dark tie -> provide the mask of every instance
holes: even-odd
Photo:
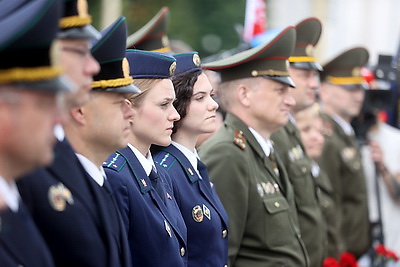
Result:
[[[197,160],[197,168],[199,172],[202,179],[204,179],[208,178],[208,174],[206,165],[202,163],[198,158]]]
[[[152,169],[149,175],[149,178],[151,182],[153,187],[159,195],[164,202],[164,192],[163,188],[162,183],[158,175],[155,171],[156,170]]]

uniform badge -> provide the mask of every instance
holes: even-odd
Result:
[[[258,183],[257,186],[257,190],[260,196],[263,197],[264,195],[264,191],[261,185]]]
[[[236,130],[235,134],[234,143],[236,145],[241,149],[244,150],[246,147],[245,141],[245,137],[243,136],[243,132],[239,130]]]
[[[187,169],[191,176],[195,175],[194,174],[192,170],[190,169],[192,168],[189,168]]]
[[[266,183],[262,182],[262,186],[265,193],[268,194],[274,194],[275,192],[275,187],[269,182]]]
[[[355,157],[356,153],[356,149],[352,147],[348,147],[344,148],[341,152],[341,155],[344,161],[347,161],[351,160]]]
[[[275,184],[273,185],[275,189],[276,192],[279,192],[280,191],[279,186],[277,183],[273,183]]]
[[[209,208],[205,205],[203,203],[203,213],[205,217],[209,220],[211,220],[211,214]]]
[[[57,211],[64,211],[66,207],[66,204],[73,205],[74,201],[71,193],[70,190],[61,183],[56,184],[58,185],[53,185],[49,188],[48,195],[49,201],[51,206]]]
[[[166,194],[168,199],[172,200],[172,199],[171,195],[167,192]]]
[[[144,187],[147,187],[147,184],[145,180],[143,179],[140,180]]]
[[[172,238],[171,229],[169,225],[165,219],[164,221],[165,229],[167,232],[170,238],[171,236]]]
[[[193,207],[192,211],[192,215],[193,219],[197,222],[202,222],[204,217],[203,214],[203,212],[200,206],[199,205],[195,205],[197,206]]]

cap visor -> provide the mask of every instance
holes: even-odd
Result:
[[[117,87],[110,87],[105,89],[99,88],[95,88],[92,90],[108,92],[123,93],[140,93],[141,91],[139,88],[132,84],[129,85]]]
[[[86,25],[82,27],[76,27],[64,30],[60,30],[57,34],[57,37],[63,39],[61,38],[76,39],[93,39],[98,40],[101,38],[101,34],[91,25]]]
[[[50,80],[34,82],[20,82],[12,83],[12,84],[29,90],[33,90],[41,92],[49,93],[70,92],[74,91],[76,89],[69,79],[64,76],[60,76]]]
[[[288,85],[291,87],[295,88],[295,85],[293,81],[290,77],[286,76],[261,76],[268,79],[274,80],[281,83]]]
[[[301,69],[312,70],[323,71],[323,70],[322,66],[318,63],[314,62],[293,62],[289,64],[291,65],[289,66]]]

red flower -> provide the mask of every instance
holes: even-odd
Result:
[[[343,267],[358,267],[357,261],[353,254],[352,254],[348,252],[345,252],[340,255],[340,266]]]
[[[392,259],[393,261],[397,262],[399,259],[397,255],[394,251],[388,250],[386,250],[386,256],[388,259]]]
[[[383,244],[380,244],[376,246],[375,251],[378,256],[382,256],[385,257],[386,255],[387,250],[386,249]]]
[[[336,259],[332,257],[329,257],[325,259],[323,263],[323,267],[340,267],[340,266]]]

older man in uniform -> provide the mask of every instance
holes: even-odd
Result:
[[[333,187],[334,197],[337,212],[336,216],[339,229],[339,244],[340,252],[348,251],[359,257],[368,250],[371,242],[371,237],[368,213],[365,179],[359,150],[354,133],[350,123],[352,119],[359,114],[364,100],[366,84],[360,72],[361,68],[367,63],[369,56],[368,51],[360,46],[344,52],[324,65],[324,69],[321,75],[322,83],[320,95],[325,122],[325,128],[327,135],[323,153],[319,161],[320,165],[327,173]]]
[[[125,19],[121,18],[102,32],[102,38],[93,44],[92,51],[97,61],[101,62],[101,72],[96,75],[93,80],[94,70],[88,71],[81,65],[91,58],[88,42],[85,46],[66,46],[72,60],[76,57],[77,77],[85,78],[73,80],[81,85],[80,90],[87,90],[87,81],[90,81],[90,91],[86,101],[76,101],[69,110],[69,118],[62,126],[66,136],[60,136],[54,151],[56,158],[54,163],[47,168],[39,170],[22,181],[19,185],[22,197],[27,201],[34,218],[50,248],[57,266],[130,266],[129,246],[119,213],[107,182],[101,164],[111,152],[127,144],[127,136],[128,120],[132,113],[124,94],[138,92],[137,88],[133,86],[127,68],[122,66],[125,53],[126,33]],[[90,22],[85,11],[79,9],[69,14],[70,20],[81,23],[69,29],[74,33],[86,34],[85,43],[92,37],[92,29],[88,27]]]
[[[61,91],[68,91],[72,88],[70,83],[60,76],[61,72],[61,67],[51,63],[54,59],[54,54],[50,53],[52,44],[57,32],[57,23],[61,15],[61,4],[55,0],[38,0],[32,1],[17,0],[13,1],[0,1],[0,8],[0,126],[0,266],[4,267],[15,266],[55,266],[48,248],[21,200],[15,182],[17,178],[38,166],[49,164],[53,159],[52,149],[55,139],[52,133],[54,125],[59,122],[61,117],[57,102],[57,93]]]
[[[315,46],[320,38],[322,26],[320,21],[316,18],[307,18],[296,25],[296,42],[295,49],[289,60],[290,64],[289,71],[290,75],[297,87],[290,92],[297,103],[290,109],[290,120],[285,126],[273,134],[271,138],[278,153],[287,171],[289,179],[292,185],[294,190],[296,206],[298,213],[299,222],[302,238],[309,254],[311,266],[321,266],[326,253],[326,247],[327,237],[325,221],[317,198],[317,194],[316,185],[311,173],[311,159],[306,155],[294,118],[297,112],[301,111],[315,103],[316,99],[316,91],[319,87],[319,73],[322,69],[313,54]]]
[[[221,74],[221,103],[228,112],[223,125],[218,132],[200,146],[199,154],[208,167],[209,173],[229,217],[229,264],[234,267],[297,266],[310,266],[306,249],[300,235],[292,185],[280,160],[275,154],[270,138],[271,134],[287,123],[290,108],[296,103],[289,92],[289,87],[295,87],[288,73],[288,59],[294,49],[295,39],[295,28],[287,27],[270,41],[259,46],[224,59],[204,64],[203,68],[214,70]]]

